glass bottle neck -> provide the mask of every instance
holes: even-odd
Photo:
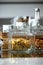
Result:
[[[40,12],[36,12],[35,10],[35,19],[40,19]]]

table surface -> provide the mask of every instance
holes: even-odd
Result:
[[[2,59],[1,57],[0,61],[0,65],[43,65],[43,58],[4,58]]]

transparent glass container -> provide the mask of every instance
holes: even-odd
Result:
[[[0,51],[9,51],[9,38],[8,33],[4,32],[2,32],[2,47],[1,45],[2,50]]]
[[[23,54],[28,53],[26,54],[33,52],[32,47],[33,40],[31,39],[33,39],[33,35],[30,33],[29,26],[27,25],[23,25],[23,24],[27,24],[23,22],[21,23],[18,22],[18,24],[14,26],[14,24],[11,25],[9,31],[10,44],[10,48],[11,52],[21,54]],[[21,26],[17,25],[20,24]],[[21,25],[21,24],[22,24],[22,25]]]
[[[32,35],[33,33],[34,38],[34,42],[33,46],[34,48],[34,52],[37,54],[35,55],[39,54],[37,55],[43,54],[43,26],[41,24],[40,26],[41,20],[40,18],[38,21],[37,19],[37,23],[36,26],[32,26],[33,22],[31,25],[31,30],[30,28]],[[36,22],[35,19],[34,22]]]

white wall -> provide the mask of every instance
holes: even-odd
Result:
[[[12,4],[14,5],[9,4],[11,5],[7,4],[9,5],[5,4],[6,5],[2,4],[4,5],[0,4],[0,18],[6,18],[11,17],[9,18],[16,16],[23,16],[27,15],[30,16],[34,16],[34,10],[36,7],[40,8],[41,13],[40,14],[42,18],[43,15],[43,4]]]
[[[29,2],[35,1],[33,2],[39,1],[37,2],[41,1],[42,3],[43,0],[0,0],[0,2],[10,2],[8,1],[12,2],[16,2],[14,1],[19,2],[17,1],[21,2],[25,2],[24,1],[26,2],[29,1],[27,2],[31,1]]]
[[[17,16],[26,16],[27,15],[31,17],[32,16],[33,18],[34,14],[34,10],[36,7],[40,8],[40,12],[41,10],[40,14],[42,18],[43,16],[43,4],[23,4],[25,5],[21,4],[17,4],[13,5],[15,4],[11,5],[12,4],[8,5],[0,5],[0,25],[6,24],[10,24],[10,20],[8,19],[9,20],[5,19],[1,19],[4,18],[11,18]]]

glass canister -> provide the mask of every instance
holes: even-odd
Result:
[[[31,51],[32,47],[32,42],[33,42],[32,38],[33,40],[33,36],[29,31],[29,26],[25,23],[27,22],[19,22],[15,21],[18,23],[14,26],[14,25],[15,24],[11,25],[9,34],[10,40],[10,44],[11,42],[10,46],[11,44],[10,49],[12,51],[17,51],[17,53],[31,53],[32,49]],[[22,25],[25,24],[27,25]],[[21,26],[20,27],[20,25],[21,25]]]
[[[30,24],[30,32],[33,34],[34,38],[33,36],[34,43],[32,44],[34,52],[33,50],[33,54],[32,52],[31,57],[43,57],[43,19],[41,18],[40,17],[40,9],[39,8],[35,8],[35,18],[30,20],[32,21]]]
[[[34,45],[35,49],[43,49],[43,26],[41,26],[40,23],[38,27],[37,25],[34,27],[32,27],[31,32],[33,34],[34,38]]]
[[[31,39],[32,35],[28,33],[27,33],[26,29],[22,30],[17,30],[12,32],[11,42],[12,44],[12,48],[13,52],[15,50],[25,50],[31,47],[31,42],[32,40]]]

